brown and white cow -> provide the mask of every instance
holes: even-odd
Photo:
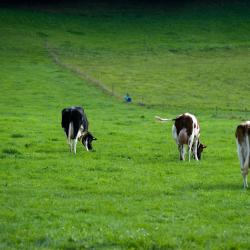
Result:
[[[247,121],[237,126],[235,134],[236,138],[236,140],[238,155],[239,158],[241,171],[243,179],[243,184],[244,188],[248,188],[247,177],[249,171],[250,163],[250,121]]]
[[[191,152],[192,151],[194,157],[197,161],[201,159],[201,154],[203,150],[206,146],[200,143],[199,139],[200,133],[200,127],[196,117],[193,115],[189,113],[184,113],[175,118],[171,119],[166,118],[162,118],[158,116],[154,117],[158,120],[163,121],[173,121],[175,122],[172,128],[172,134],[178,146],[178,148],[180,155],[180,160],[185,160],[185,144],[188,145],[189,160],[190,162]]]

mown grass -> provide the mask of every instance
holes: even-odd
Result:
[[[1,86],[0,111],[0,163],[0,202],[0,249],[204,249],[249,249],[249,191],[243,191],[234,137],[234,131],[237,124],[249,116],[247,95],[248,91],[249,47],[247,38],[249,17],[247,8],[219,9],[215,7],[203,17],[204,11],[198,15],[191,7],[180,12],[187,18],[182,22],[178,10],[172,9],[167,16],[164,10],[112,9],[108,13],[105,6],[97,10],[90,8],[53,11],[6,9],[0,9],[0,55],[1,65],[0,82]],[[154,121],[154,115],[172,116],[186,111],[196,111],[202,130],[201,139],[208,146],[201,162],[179,162],[176,146],[171,136],[171,124],[159,124]],[[69,153],[64,134],[60,126],[61,109],[71,105],[83,105],[90,122],[90,130],[98,139],[94,144],[94,152],[88,153],[78,145],[76,157]],[[50,49],[54,50],[62,62],[81,69],[109,86],[115,83],[115,92],[122,96],[125,90],[131,92],[137,103],[136,95],[143,95],[146,106],[128,105],[109,95],[71,71],[55,63],[51,57]],[[178,39],[172,34],[169,39],[172,51],[160,46],[160,36],[166,25],[172,27],[169,32],[175,32],[184,39]],[[198,71],[201,75],[201,82],[211,82],[211,87],[204,85],[195,89]],[[200,21],[204,27],[214,23],[204,37],[200,33]],[[203,41],[198,43],[187,39],[194,36]],[[176,85],[164,80],[169,74]],[[133,92],[129,87],[132,82],[137,90]],[[187,94],[179,89],[193,90]],[[183,99],[178,99],[177,92],[182,94]],[[188,76],[196,78],[184,81]],[[121,75],[125,81],[117,80]],[[145,43],[151,45],[145,50]],[[141,63],[143,57],[149,60]],[[229,82],[235,91],[230,90]],[[220,29],[216,28],[219,21]]]

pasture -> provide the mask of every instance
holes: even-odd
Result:
[[[0,15],[0,115],[0,205],[0,249],[250,249],[250,207],[249,190],[242,190],[242,180],[236,149],[234,132],[237,125],[243,120],[250,119],[249,97],[250,43],[250,17],[249,4],[238,3],[224,6],[214,4],[201,6],[148,6],[91,4],[76,6],[41,6],[34,8],[0,8]],[[171,134],[172,123],[162,124],[155,121],[153,116],[173,117],[188,110],[198,117],[201,128],[201,141],[207,145],[200,162],[179,162],[177,148]],[[76,157],[68,152],[65,135],[61,127],[61,109],[73,105],[84,106],[90,125],[90,130],[98,140],[93,142],[94,152],[86,152],[78,142]],[[128,91],[134,99],[132,104],[123,103],[122,97]]]

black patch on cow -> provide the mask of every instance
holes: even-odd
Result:
[[[78,107],[70,107],[62,110],[62,118],[61,125],[65,132],[67,137],[68,137],[69,127],[69,125],[72,121],[73,125],[73,138],[70,139],[75,139],[79,130],[81,125],[83,126],[83,130],[86,131],[88,130],[88,121],[83,109],[84,108]]]

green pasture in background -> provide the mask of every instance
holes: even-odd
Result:
[[[243,120],[249,119],[250,21],[249,5],[237,3],[232,5],[219,5],[215,4],[200,6],[185,5],[168,8],[163,6],[84,5],[60,7],[52,5],[33,8],[0,8],[0,141],[0,249],[250,249],[250,207],[249,190],[243,191],[239,163],[237,158],[234,132],[237,125]],[[174,117],[184,112],[191,112],[197,116],[201,127],[201,140],[207,147],[200,162],[180,162],[176,145],[171,134],[172,123],[159,123],[154,120],[154,116]],[[61,124],[61,109],[73,105],[84,106],[90,125],[90,130],[98,140],[93,142],[94,152],[86,152],[79,143],[76,156],[70,153]],[[131,104],[124,103],[122,97],[128,92],[134,100]]]

